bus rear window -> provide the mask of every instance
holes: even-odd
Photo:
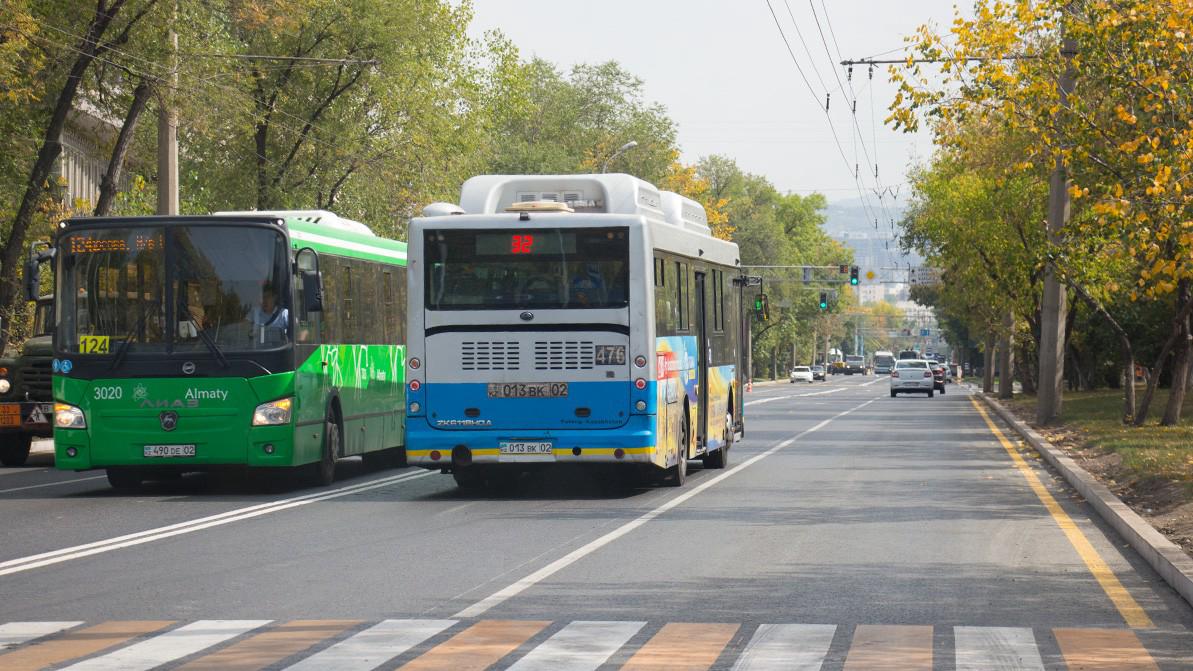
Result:
[[[620,308],[628,306],[628,228],[579,229],[571,228],[534,229],[436,230],[426,232],[424,241],[426,262],[425,307],[434,310],[521,309],[577,309]]]

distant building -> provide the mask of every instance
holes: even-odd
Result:
[[[105,118],[99,111],[85,103],[77,106],[70,113],[60,139],[62,150],[57,163],[58,173],[65,183],[65,191],[61,194],[64,204],[72,206],[82,200],[93,206],[98,200],[103,175],[109,162],[111,149],[119,133],[119,123]]]

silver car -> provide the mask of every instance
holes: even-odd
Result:
[[[901,393],[925,393],[930,397],[934,397],[934,376],[928,361],[921,359],[905,359],[897,361],[890,375],[890,394],[892,398]]]

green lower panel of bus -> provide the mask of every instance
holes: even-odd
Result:
[[[295,428],[291,420],[277,426],[252,426],[253,412],[261,402],[293,397],[294,373],[285,373],[254,378],[163,378],[82,380],[60,377],[55,379],[55,398],[82,409],[87,427],[74,429],[58,428],[55,432],[56,465],[63,469],[81,469],[127,465],[188,465],[201,466],[235,464],[259,466],[288,466],[316,459],[318,450],[309,458],[295,451]]]

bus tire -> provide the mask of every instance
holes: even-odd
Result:
[[[667,470],[665,481],[667,485],[675,487],[682,487],[686,481],[687,471],[687,450],[689,431],[689,420],[685,405],[685,411],[683,419],[681,423],[681,430],[678,438],[676,449],[676,454],[677,460],[676,465]]]
[[[110,485],[113,489],[123,491],[130,491],[139,489],[142,485],[144,480],[143,474],[139,471],[134,469],[120,468],[106,468],[106,475]]]
[[[722,447],[717,450],[707,454],[702,457],[702,461],[705,468],[714,469],[723,469],[727,467],[729,460],[729,450],[733,443],[734,436],[732,423],[732,415],[727,415],[726,426]]]
[[[341,449],[342,435],[339,423],[332,417],[325,422],[323,448],[319,462],[314,464],[313,481],[317,486],[328,486],[334,483],[336,462]]]
[[[25,464],[30,452],[32,438],[32,434],[17,434],[4,437],[0,443],[0,463],[7,467],[19,467]]]

